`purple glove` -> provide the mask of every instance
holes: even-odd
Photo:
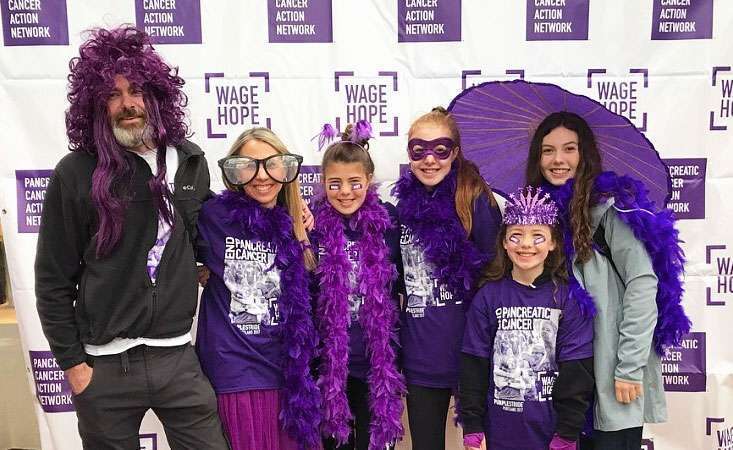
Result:
[[[471,433],[464,436],[463,442],[464,446],[469,447],[480,448],[481,444],[484,439],[484,433]]]
[[[555,434],[552,439],[549,446],[549,450],[577,450],[577,444],[575,441],[571,441],[563,438],[556,434]]]

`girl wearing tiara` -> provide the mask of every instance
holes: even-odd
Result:
[[[557,229],[557,205],[539,189],[527,188],[509,196],[497,245],[497,256],[486,272],[487,281],[480,289],[473,300],[469,311],[462,348],[462,362],[459,395],[460,408],[459,416],[464,428],[464,445],[466,449],[574,450],[593,388],[593,360],[592,356],[593,322],[587,315],[583,315],[568,286],[561,236]]]
[[[297,450],[319,448],[320,394],[309,370],[317,345],[317,334],[313,323],[309,289],[309,271],[315,267],[315,256],[307,248],[308,240],[301,218],[302,203],[297,178],[302,160],[301,156],[289,153],[282,141],[268,128],[253,128],[242,133],[219,164],[227,190],[204,203],[199,215],[198,230],[205,244],[199,253],[211,274],[202,295],[196,346],[201,364],[217,395],[220,416],[233,450]]]
[[[413,448],[424,450],[445,450],[445,427],[450,398],[458,386],[460,343],[463,335],[467,303],[471,299],[476,280],[482,266],[493,258],[500,214],[489,188],[480,175],[475,165],[463,157],[457,125],[452,117],[442,108],[437,108],[415,120],[408,133],[408,151],[410,171],[401,176],[392,192],[398,199],[397,207],[401,228],[400,240],[407,297],[402,317],[401,340],[408,395],[407,400],[408,416]]]
[[[318,244],[319,262],[317,272],[320,288],[317,304],[316,318],[322,342],[319,385],[322,391],[324,415],[322,429],[327,449],[383,450],[403,435],[401,422],[404,381],[397,369],[395,342],[401,289],[397,275],[402,269],[399,247],[399,232],[394,206],[380,202],[373,182],[374,164],[368,152],[371,127],[367,121],[360,121],[354,126],[349,125],[341,136],[341,140],[329,146],[324,154],[321,168],[326,197],[317,200],[315,240]],[[326,124],[322,137],[331,138],[336,133]]]

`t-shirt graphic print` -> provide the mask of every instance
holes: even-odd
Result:
[[[549,401],[556,376],[555,347],[561,310],[552,308],[524,306],[526,307],[501,307],[495,311],[498,325],[493,348],[494,357],[493,361],[494,405],[510,412],[522,412],[525,401]]]
[[[280,274],[278,269],[274,267],[275,252],[270,243],[244,240],[233,237],[226,237],[225,246],[223,280],[231,295],[229,317],[231,322],[244,334],[253,335],[260,334],[262,326],[278,326],[279,320],[278,299],[280,295]]]

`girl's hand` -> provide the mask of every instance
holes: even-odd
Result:
[[[210,271],[208,267],[204,265],[200,266],[197,266],[198,277],[198,281],[201,286],[205,287],[207,283],[210,276]]]
[[[617,401],[621,403],[628,404],[643,396],[643,388],[641,383],[637,383],[625,381],[615,380],[615,392]]]
[[[309,208],[305,202],[303,202],[302,212],[303,214],[302,218],[304,227],[309,232],[313,230],[314,226],[314,217]]]
[[[473,433],[464,436],[464,450],[486,450],[486,441],[484,433]],[[480,438],[480,445],[478,443]]]
[[[464,446],[464,450],[487,450],[486,446],[486,442],[487,441],[483,440],[480,446],[481,447],[478,447]]]
[[[549,446],[549,450],[577,450],[577,442],[568,440],[563,438],[556,434],[555,434],[552,439]]]

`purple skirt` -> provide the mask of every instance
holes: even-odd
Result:
[[[278,419],[280,410],[280,390],[255,390],[217,395],[218,409],[220,417],[231,446],[232,450],[297,450],[297,443],[282,430]]]

